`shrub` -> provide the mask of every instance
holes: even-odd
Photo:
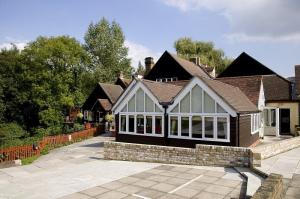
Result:
[[[84,125],[76,123],[74,125],[74,131],[80,131],[84,130]]]
[[[16,123],[6,123],[4,124],[0,124],[0,145],[8,145],[17,144],[22,141],[19,140],[22,138],[23,138],[28,135],[26,131],[19,125]]]

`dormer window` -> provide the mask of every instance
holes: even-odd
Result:
[[[179,79],[177,77],[174,77],[170,78],[158,78],[157,77],[156,82],[171,82],[176,81]]]

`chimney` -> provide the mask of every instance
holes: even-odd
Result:
[[[295,89],[296,99],[300,99],[300,65],[295,65]]]
[[[153,57],[146,57],[145,60],[145,74],[148,74],[150,70],[151,70],[154,65],[154,61]]]
[[[200,65],[201,65],[200,61],[200,57],[191,57],[189,60],[195,64],[199,66]]]

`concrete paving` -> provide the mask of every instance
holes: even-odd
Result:
[[[290,182],[288,188],[286,192],[285,199],[299,199],[300,197],[300,175],[298,174],[294,174],[291,181]]]
[[[148,199],[161,198],[159,199],[168,198],[173,199],[186,198],[203,198],[207,199],[214,198],[245,198],[246,189],[245,184],[245,179],[241,177],[239,173],[232,169],[205,167],[181,166],[162,165],[152,169],[120,179],[115,181],[62,197],[61,199],[79,199],[110,198],[114,199],[121,198],[139,198]]]
[[[23,199],[30,198],[48,199],[60,197],[103,184],[150,169],[159,165],[160,164],[118,161],[111,161],[103,160],[103,141],[110,140],[113,138],[100,136],[85,141],[53,150],[47,155],[41,157],[31,165],[1,169],[0,170],[0,199],[17,198]]]
[[[261,167],[257,167],[255,168],[267,174],[274,173],[281,174],[285,178],[290,179],[292,178],[294,174],[300,174],[300,147],[277,155],[261,161]]]

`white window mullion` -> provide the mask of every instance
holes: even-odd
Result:
[[[146,116],[147,115],[143,114],[144,118],[144,134],[146,134]]]
[[[213,139],[217,139],[217,130],[218,132],[217,127],[217,118],[215,115],[213,118],[213,129],[214,127],[213,132]]]
[[[189,116],[189,138],[192,138],[192,116]]]
[[[202,137],[204,140],[205,136],[205,116],[201,116],[202,118]]]

